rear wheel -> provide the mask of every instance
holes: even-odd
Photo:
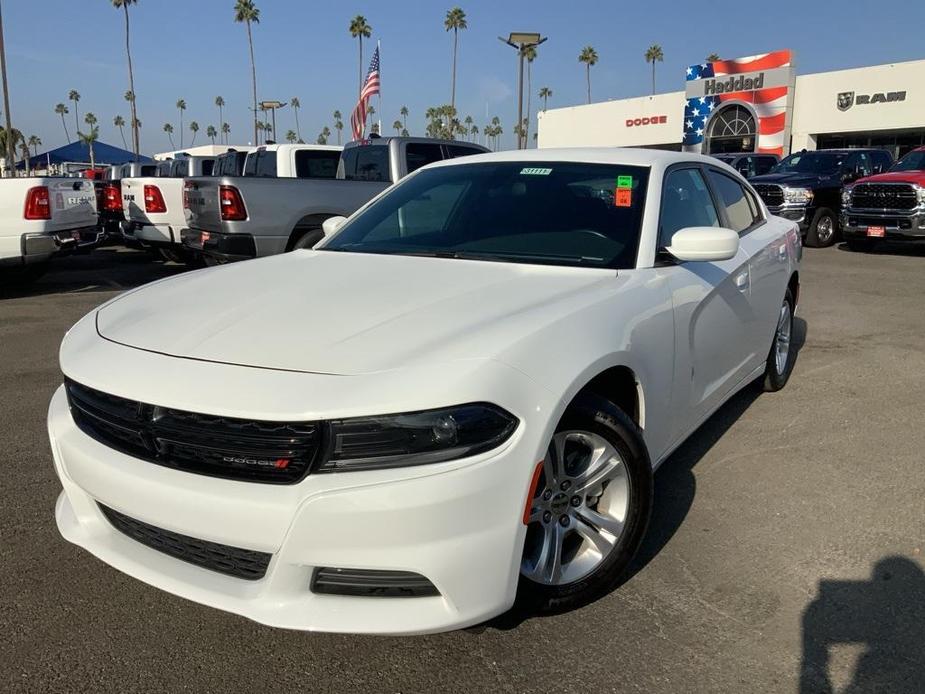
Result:
[[[536,611],[553,611],[571,609],[596,599],[616,586],[642,541],[652,506],[652,469],[638,428],[621,410],[605,399],[590,394],[581,396],[566,411],[550,443],[528,517],[528,525],[521,565],[520,601]]]
[[[290,250],[307,249],[313,248],[324,236],[323,230],[319,227],[312,227],[301,231],[297,230],[294,234],[294,239],[290,246]]]
[[[806,237],[805,245],[811,247],[826,247],[830,246],[835,242],[837,229],[837,224],[835,214],[828,208],[823,207],[818,209],[815,213]]]
[[[766,363],[765,373],[763,379],[763,389],[767,392],[773,392],[781,390],[786,384],[792,371],[796,354],[792,346],[794,316],[793,318],[794,301],[791,291],[788,288],[780,308],[773,342]]]

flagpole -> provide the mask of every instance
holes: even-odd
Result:
[[[378,111],[379,115],[378,124],[378,132],[381,137],[382,133],[381,117],[382,113],[381,98],[381,40],[377,40],[377,50],[379,54],[379,64],[380,86],[377,96],[378,96]]]

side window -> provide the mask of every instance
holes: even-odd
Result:
[[[211,159],[207,159],[202,161],[202,176],[211,176],[213,171],[215,160]]]
[[[351,180],[355,179],[357,152],[357,147],[345,147],[342,152],[340,161],[338,167],[338,176],[347,180]]]
[[[844,169],[845,173],[853,173],[856,171],[862,176],[871,175],[871,161],[868,153],[854,153],[847,158],[845,162]]]
[[[892,164],[892,158],[888,152],[884,150],[873,152],[873,161],[874,173],[880,173],[889,169]]]
[[[254,176],[259,177],[268,177],[273,178],[277,177],[277,152],[264,150],[257,153]]]
[[[255,174],[258,156],[259,152],[255,151],[247,154],[243,174],[245,176],[254,176]]]
[[[674,170],[667,174],[664,183],[660,218],[659,247],[663,248],[670,245],[672,236],[682,228],[696,226],[719,226],[718,216],[711,196],[701,173],[698,169],[689,168]]]
[[[340,157],[340,152],[333,150],[329,151],[305,150],[296,150],[295,155],[296,178],[314,178],[331,179],[335,178]]]
[[[749,200],[745,190],[736,180],[717,171],[710,169],[708,175],[712,186],[720,204],[725,208],[727,217],[731,228],[740,233],[752,226],[758,221],[756,211],[753,202]]]
[[[475,155],[484,153],[484,151],[480,149],[463,145],[447,145],[446,147],[448,154],[448,158],[456,158],[458,157]]]
[[[755,158],[755,175],[762,175],[769,172],[777,162],[776,158],[769,156],[762,156]]]
[[[409,174],[428,164],[442,160],[443,156],[440,144],[426,143],[408,143],[406,146],[406,153],[407,169]]]
[[[389,148],[385,146],[365,146],[357,148],[356,167],[353,179],[369,181],[390,182],[389,157]]]
[[[734,168],[745,178],[749,178],[755,175],[754,168],[755,158],[750,156],[746,156],[739,159]]]

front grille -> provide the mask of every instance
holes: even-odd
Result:
[[[861,209],[906,210],[914,209],[918,204],[916,191],[910,184],[861,183],[856,185],[852,190],[851,197],[851,208]]]
[[[315,570],[311,586],[313,593],[367,597],[419,597],[434,596],[439,594],[435,586],[425,577],[417,573],[401,571],[351,569],[326,567]]]
[[[274,422],[239,419],[195,413],[152,405],[107,394],[67,380],[66,385],[71,412],[77,426],[87,435],[116,450],[153,463],[189,472],[236,480],[266,483],[293,484],[307,474],[321,446],[321,427],[316,422]]]
[[[265,575],[272,554],[249,550],[207,541],[168,531],[132,518],[101,504],[97,505],[114,528],[137,542],[170,556],[207,569],[246,580],[259,580]]]
[[[755,190],[764,201],[768,207],[776,207],[784,204],[784,196],[781,186],[774,184],[763,184],[757,183],[753,185]]]

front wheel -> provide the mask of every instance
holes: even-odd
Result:
[[[831,246],[835,241],[836,237],[837,225],[835,214],[829,208],[821,207],[815,213],[806,236],[805,246],[818,248]]]
[[[651,464],[637,426],[621,410],[605,399],[589,394],[580,396],[566,411],[550,443],[527,518],[528,524],[521,564],[520,602],[537,611],[558,611],[574,608],[594,600],[615,587],[641,544],[651,511],[653,483]]]
[[[773,342],[766,363],[766,367],[763,379],[763,389],[767,392],[775,392],[781,390],[786,384],[793,369],[796,353],[792,346],[794,319],[794,300],[790,289],[787,290],[779,311]]]

